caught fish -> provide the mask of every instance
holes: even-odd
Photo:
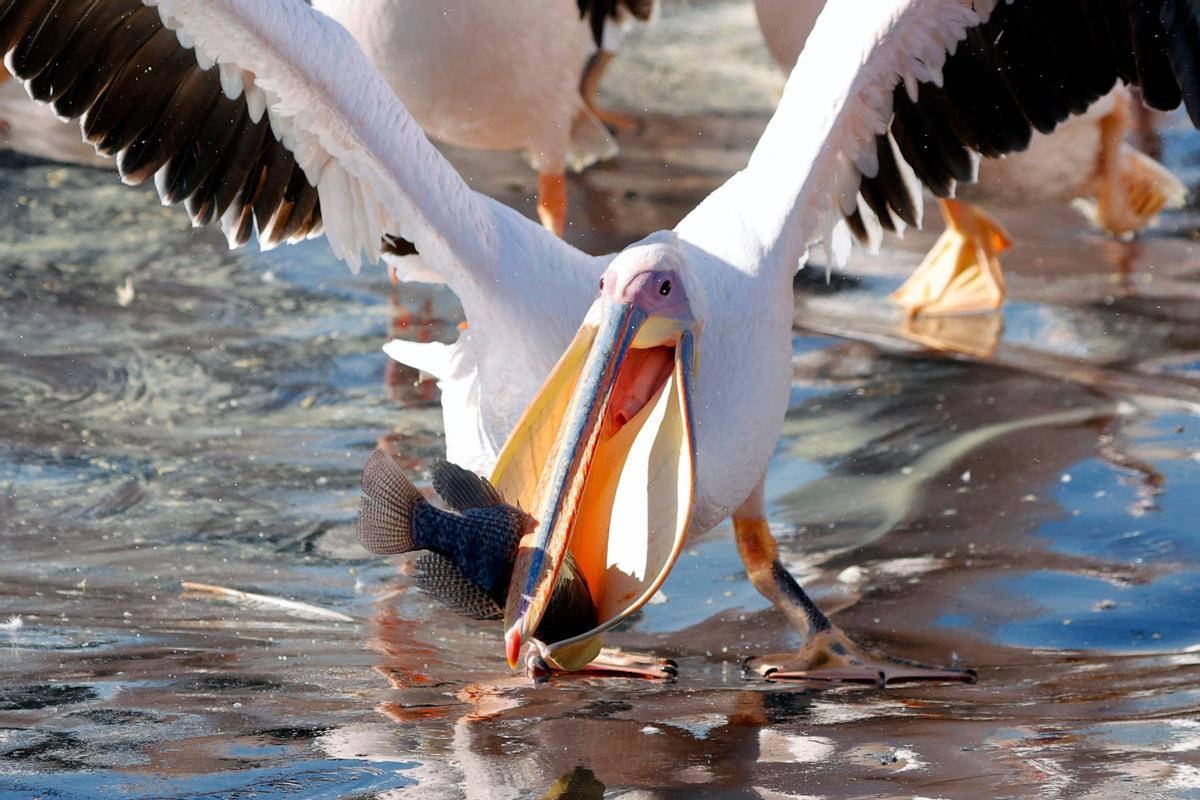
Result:
[[[416,551],[427,551],[417,559],[417,585],[455,612],[477,619],[501,619],[520,539],[536,522],[525,511],[505,503],[489,481],[447,461],[436,461],[432,466],[433,488],[451,510],[440,509],[425,498],[404,474],[396,456],[378,448],[364,468],[362,480],[363,491],[357,523],[358,542],[376,555],[394,555]],[[594,628],[598,617],[587,582],[570,557],[562,565],[548,609],[537,631],[537,638],[549,642],[561,641]]]

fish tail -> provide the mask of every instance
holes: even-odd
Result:
[[[404,474],[396,457],[382,449],[377,449],[364,468],[362,479],[363,494],[357,521],[357,538],[366,549],[377,555],[395,555],[422,548],[413,540],[414,521],[417,509],[427,501]]]

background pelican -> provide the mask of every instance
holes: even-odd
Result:
[[[1163,208],[1179,208],[1186,200],[1187,188],[1165,168],[1124,141],[1138,101],[1125,86],[1118,85],[1084,112],[1065,121],[1050,134],[1036,128],[1031,137],[1009,143],[1022,148],[1003,159],[984,159],[979,165],[978,184],[964,188],[967,199],[1013,203],[1037,201],[1077,202],[1088,218],[1097,227],[1115,236],[1127,236],[1149,225]],[[1006,294],[998,255],[1012,245],[1001,223],[976,205],[942,196],[938,201],[947,231],[907,282],[891,298],[910,313],[959,313],[999,308]],[[826,0],[755,0],[757,19],[770,53],[783,71],[790,72],[809,37]]]
[[[117,158],[124,179],[134,183],[151,177],[166,201],[183,202],[197,223],[219,218],[232,244],[246,242],[255,230],[265,246],[324,232],[335,254],[353,267],[381,256],[384,236],[412,241],[426,267],[443,275],[462,302],[471,326],[457,344],[413,361],[443,362],[449,456],[479,467],[491,460],[573,336],[598,321],[584,318],[603,275],[600,303],[618,301],[652,319],[668,281],[686,291],[689,330],[695,338],[694,417],[694,496],[686,533],[700,533],[732,514],[740,551],[754,585],[775,603],[806,638],[800,654],[757,664],[764,675],[879,680],[963,675],[895,661],[856,646],[816,608],[782,566],[763,510],[762,480],[788,401],[793,274],[810,246],[822,241],[836,257],[848,248],[851,226],[869,240],[921,207],[920,183],[941,194],[971,175],[975,148],[1000,152],[1086,108],[1121,79],[1140,85],[1149,104],[1166,109],[1186,99],[1194,120],[1200,113],[1191,60],[1197,52],[1195,12],[1172,0],[1133,9],[1109,5],[1085,18],[1034,1],[890,0],[830,5],[822,15],[780,102],[749,163],[670,232],[656,234],[615,256],[590,257],[568,246],[515,212],[470,190],[432,146],[344,29],[299,3],[276,0],[121,0],[75,3],[64,0],[8,0],[0,4],[0,44],[15,75],[63,116],[81,117],[88,139]],[[1046,49],[1042,37],[1069,34],[1070,52]],[[937,111],[963,100],[954,119]],[[970,97],[958,97],[951,87],[970,86]],[[586,483],[586,468],[570,467]]]
[[[597,106],[598,87],[630,21],[650,19],[656,5],[650,0],[619,0],[604,2],[557,0],[547,3],[525,0],[499,5],[457,7],[402,0],[315,0],[314,7],[344,24],[428,135],[450,144],[477,149],[523,151],[538,174],[538,213],[545,227],[562,236],[567,218],[566,169],[579,170],[616,154],[618,148],[605,125],[624,131],[637,127],[636,119]],[[67,162],[100,165],[106,162],[67,128],[55,127],[52,115],[33,109],[17,86],[6,86],[10,74],[0,69],[0,144],[11,144],[24,153]]]
[[[32,104],[19,82],[9,80],[9,74],[0,64],[0,149],[6,149],[32,156],[88,166],[112,167],[112,159],[98,155],[93,147],[80,139],[78,126],[62,124],[49,109]]]
[[[616,154],[617,146],[601,121],[624,122],[623,118],[595,108],[595,93],[613,52],[602,47],[605,37],[617,38],[622,23],[633,17],[647,19],[652,8],[649,0],[583,1],[561,0],[515,0],[503,3],[432,4],[421,0],[314,0],[314,7],[339,21],[354,35],[366,54],[429,136],[454,145],[487,150],[523,150],[538,175],[538,214],[545,227],[562,236],[567,216],[566,168],[577,171]],[[586,58],[593,36],[596,47],[591,58]],[[581,82],[585,58],[588,65]]]

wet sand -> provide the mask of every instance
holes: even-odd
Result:
[[[358,473],[379,436],[390,436],[415,473],[443,450],[435,389],[388,365],[380,349],[394,312],[381,270],[351,277],[318,241],[265,254],[227,251],[219,234],[194,230],[147,192],[125,190],[105,171],[0,156],[0,428],[0,625],[0,670],[0,796],[105,797],[672,798],[1044,797],[1049,798],[1200,798],[1200,315],[1195,209],[1174,214],[1137,243],[1112,243],[1088,231],[1072,211],[1053,207],[995,208],[1020,244],[1007,260],[1013,297],[1001,327],[982,321],[913,332],[884,302],[937,235],[915,231],[877,256],[859,254],[827,284],[821,264],[797,276],[792,405],[768,483],[770,516],[789,564],[852,635],[902,656],[977,668],[977,685],[867,689],[785,686],[743,677],[743,658],[797,647],[798,639],[748,584],[726,524],[691,544],[661,595],[612,643],[677,659],[681,675],[675,684],[571,679],[536,687],[507,673],[495,624],[465,622],[417,593],[400,562],[366,558],[353,539]],[[612,101],[647,113],[644,133],[622,139],[623,156],[572,180],[572,241],[592,250],[619,247],[677,219],[742,163],[767,118],[771,92],[763,56],[746,55],[749,99],[729,88],[678,96],[689,81],[641,68],[651,43],[637,46]],[[533,178],[518,157],[449,151],[474,185],[530,212]],[[405,335],[451,340],[461,313],[444,289],[404,286],[398,318]],[[218,584],[312,604],[347,616],[348,622],[183,592],[181,581]],[[753,23],[737,5],[697,4],[687,25],[669,15],[659,30],[669,43],[704,25]],[[1187,178],[1200,151],[1200,135],[1167,128],[1165,161]],[[975,352],[950,356],[919,345],[952,337]]]

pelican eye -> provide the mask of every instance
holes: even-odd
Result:
[[[670,294],[672,286],[670,280],[665,280],[660,286],[659,290],[659,294],[663,296],[667,296]]]
[[[602,276],[599,283],[599,287],[602,291],[603,290],[605,285],[605,280]]]

